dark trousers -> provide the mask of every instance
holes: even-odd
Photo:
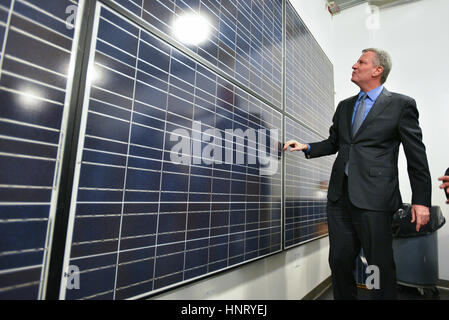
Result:
[[[347,178],[344,183],[344,194],[338,201],[328,201],[327,210],[330,245],[329,261],[332,273],[334,299],[357,299],[357,288],[354,273],[355,261],[362,247],[369,266],[370,265],[377,266],[379,271],[379,289],[370,289],[370,296],[374,299],[397,299],[396,278],[396,271],[393,257],[391,224],[393,212],[371,211],[358,208],[351,203],[348,197]],[[372,271],[367,276],[376,273]]]

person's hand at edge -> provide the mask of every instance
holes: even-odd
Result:
[[[449,194],[449,176],[443,176],[438,178],[439,181],[443,181],[443,183],[438,187],[441,189],[445,189],[446,194]],[[449,199],[445,202],[448,204],[449,204]]]

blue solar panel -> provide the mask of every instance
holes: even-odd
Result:
[[[286,41],[285,45],[286,49],[286,68],[285,111],[293,117],[300,120],[310,128],[324,137],[327,137],[334,109],[333,66],[299,16],[291,4],[286,0]]]
[[[63,116],[66,109],[68,78],[73,76],[69,71],[74,30],[66,25],[66,8],[78,2],[74,1],[45,2],[34,0],[13,1],[3,0],[0,3],[0,78],[0,220],[0,299],[35,299],[42,298],[48,264],[49,239],[52,231],[51,221],[54,217],[56,206],[57,187],[54,179],[60,174],[55,168],[59,164],[62,153],[60,147],[61,131],[64,127]]]
[[[316,238],[326,235],[328,231],[326,213],[327,189],[333,157],[326,157],[309,160],[305,158],[303,152],[296,152],[292,153],[288,152],[286,156],[285,169],[285,208],[284,231],[284,243],[286,248],[303,243]],[[304,142],[319,141],[320,137],[309,129],[286,117],[285,133],[287,141],[292,139]]]
[[[253,90],[276,106],[281,107],[282,83],[282,0],[231,0],[227,1],[211,0],[199,0],[195,1],[179,0],[111,0],[156,28],[167,36],[176,40],[242,84]],[[177,37],[174,27],[176,20],[190,13],[195,13],[207,19],[211,27],[211,34],[205,42],[198,45],[189,44],[184,42]]]
[[[286,0],[285,27],[285,108],[286,116],[285,141],[296,140],[305,143],[315,142],[323,140],[327,137],[334,109],[333,98],[333,69],[332,65],[298,14],[290,3]],[[306,160],[302,153],[286,153],[285,174],[285,195],[284,244],[286,248],[306,242],[328,234],[326,212],[327,190],[333,157]]]
[[[70,249],[67,264],[80,267],[80,290],[66,290],[62,296],[67,299],[125,299],[157,291],[170,285],[179,283],[281,250],[281,167],[279,141],[282,131],[282,118],[281,114],[161,40],[101,5],[101,12],[97,18],[97,36],[94,40],[95,54],[89,65],[91,74],[95,76],[89,88],[88,102],[83,112],[85,120],[82,136],[81,162],[78,168],[80,174],[75,180],[76,203],[72,203],[72,216],[73,230],[69,230]],[[188,138],[188,163],[178,163],[173,160],[174,151],[184,138]],[[263,151],[279,166],[270,175],[263,172],[267,165],[259,156]],[[231,130],[237,137],[239,130],[248,134],[246,138],[230,140],[226,130]],[[248,157],[243,163],[236,161],[239,157],[255,153],[257,148],[258,154],[253,164]],[[253,145],[249,135],[253,132],[258,134],[257,144]],[[234,161],[226,161],[227,156],[232,156]],[[213,145],[225,147],[218,151]]]

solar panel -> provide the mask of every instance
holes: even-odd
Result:
[[[64,290],[61,299],[116,299],[133,298],[246,262],[281,250],[281,169],[279,140],[282,129],[282,115],[264,103],[118,14],[101,5],[94,29],[94,52],[89,65],[92,84],[88,84],[86,104],[83,111],[82,140],[74,187],[75,201],[72,205],[68,241],[70,249],[66,253],[66,269],[70,264],[80,268],[80,290]],[[264,167],[259,157],[261,151],[266,152],[280,166],[270,174],[263,174]],[[187,152],[183,151],[186,162],[176,163],[177,156],[185,161],[176,150],[183,142],[186,138]],[[235,160],[256,151],[258,160],[253,164],[247,158],[242,164]],[[237,137],[239,130],[248,134],[241,140],[227,136],[227,130],[231,130]],[[210,151],[214,145],[222,148],[221,157]],[[250,133],[258,134],[257,145],[251,144]],[[226,161],[226,157],[232,157],[235,161]]]
[[[78,2],[61,0],[54,2],[31,0],[1,0],[0,5],[0,55],[0,169],[0,299],[37,299],[43,296],[47,266],[49,243],[56,206],[58,170],[62,153],[62,131],[66,127],[64,121],[69,94],[67,93],[73,74],[72,56],[71,52],[74,29],[68,27],[66,8]]]
[[[285,248],[291,247],[323,236],[328,233],[326,213],[327,190],[332,162],[332,157],[324,157],[310,160],[305,158],[303,152],[287,152],[285,164],[285,208],[284,231],[284,240]],[[304,142],[318,141],[320,137],[309,129],[286,117],[285,131],[286,141],[293,139]]]
[[[285,45],[286,65],[285,111],[294,118],[297,119],[323,137],[327,137],[334,109],[333,74],[333,66],[299,16],[290,3],[286,0],[286,41]]]
[[[198,0],[194,1],[180,0],[112,0],[117,4],[165,34],[172,39],[177,40],[184,46],[188,48],[242,84],[246,86],[276,106],[281,107],[282,83],[282,0],[249,0],[245,1],[231,0],[227,1],[213,0]],[[195,13],[206,18],[210,26],[211,32],[205,43],[191,44],[181,42],[174,28],[177,20],[190,13]],[[184,23],[183,28],[187,27]]]
[[[327,137],[334,109],[333,104],[333,72],[332,65],[304,23],[291,4],[286,0],[285,16],[285,141],[296,140],[305,143],[315,142],[323,140]],[[284,248],[288,248],[326,235],[328,231],[326,213],[327,190],[333,156],[307,160],[302,153],[286,153],[285,170]]]

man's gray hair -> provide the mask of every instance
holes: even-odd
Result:
[[[383,71],[381,77],[381,84],[385,83],[390,72],[392,65],[392,61],[390,56],[386,51],[376,48],[369,48],[362,50],[363,53],[368,52],[373,52],[374,54],[374,58],[373,62],[375,66],[379,66],[383,67]]]

